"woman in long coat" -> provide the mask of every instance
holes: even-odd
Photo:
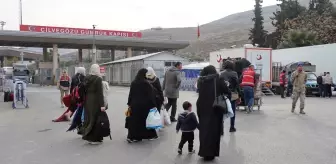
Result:
[[[223,119],[224,111],[214,108],[213,109],[213,105],[215,100],[215,91],[217,96],[221,94],[227,95],[230,92],[226,84],[223,79],[220,79],[218,74],[214,66],[211,65],[204,68],[201,72],[198,82],[199,96],[196,103],[198,117],[199,119],[199,134],[200,146],[198,154],[206,160],[212,160],[219,155],[220,149],[220,141],[221,135],[223,131]],[[214,86],[216,82],[216,87]]]
[[[151,85],[153,86],[155,97],[156,102],[156,106],[160,113],[160,110],[163,104],[164,100],[163,92],[161,86],[161,84],[159,78],[158,79],[155,73],[155,72],[152,67],[148,67],[147,70],[148,72],[146,73],[146,77]]]
[[[158,137],[155,130],[148,130],[146,127],[146,119],[150,110],[156,106],[155,100],[155,96],[153,88],[146,78],[147,69],[144,68],[139,70],[135,79],[131,84],[130,89],[127,105],[130,107],[131,111],[128,121],[128,132],[127,141],[130,143],[140,141],[143,139],[157,139]]]
[[[88,141],[91,143],[101,143],[103,139],[103,137],[95,134],[95,124],[99,114],[100,111],[105,112],[104,99],[103,94],[102,79],[100,76],[100,69],[99,65],[95,64],[93,64],[90,69],[90,73],[89,74],[85,79],[86,98],[84,102],[84,121],[82,129],[83,131],[83,139]]]

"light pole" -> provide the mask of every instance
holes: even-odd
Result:
[[[96,43],[95,39],[96,41],[95,36],[95,31],[96,25],[92,25],[93,27],[93,43],[92,47],[93,57],[92,63],[95,64],[97,63],[96,48],[96,46],[95,41]]]
[[[19,10],[20,22],[19,22],[21,26],[22,24],[22,18],[23,20],[22,15],[23,15],[22,12],[22,0],[19,0]]]
[[[4,30],[4,28],[3,28],[6,24],[6,22],[2,21],[0,21],[1,30]]]

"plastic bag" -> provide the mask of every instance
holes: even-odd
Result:
[[[162,123],[161,116],[157,109],[155,108],[151,109],[150,110],[147,117],[146,122],[146,128],[149,129],[158,129],[162,128]]]
[[[161,119],[163,123],[163,125],[170,125],[171,123],[170,117],[166,109],[162,108],[164,109],[162,109],[160,115],[161,113]]]
[[[164,105],[168,104],[168,98],[166,97],[164,97],[164,102],[163,103]]]
[[[225,99],[227,107],[228,113],[226,114],[224,114],[224,119],[233,117],[234,115],[230,100],[226,97],[225,98]]]
[[[81,120],[83,124],[84,122],[84,109],[83,107],[82,115],[81,116]]]

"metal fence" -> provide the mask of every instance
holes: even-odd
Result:
[[[103,76],[103,79],[107,81],[112,85],[123,86],[129,86],[136,76],[138,71],[142,68],[152,67],[154,70],[156,75],[159,79],[162,85],[164,79],[165,71],[169,68],[167,67],[160,67],[153,65],[142,64],[136,63],[138,64],[126,65],[123,66],[119,65],[106,66],[105,69],[105,76]],[[34,83],[44,85],[49,85],[53,84],[52,69],[40,69],[40,74],[37,78],[39,79]],[[196,91],[196,89],[195,85],[197,81],[197,78],[186,78],[184,74],[184,73],[181,72],[181,85],[180,90],[189,91]],[[68,66],[70,67],[65,67],[57,69],[55,79],[57,81],[61,74],[62,70],[66,70],[67,71],[69,76],[71,77],[75,75],[75,67],[77,66]],[[86,73],[88,74],[90,66],[91,65],[87,65],[83,66],[86,68]]]
[[[115,65],[107,67],[106,66],[106,71],[105,75],[104,80],[108,81],[110,84],[115,85],[125,86],[129,86],[136,76],[138,71],[142,68],[146,68],[149,66],[147,65],[141,64],[137,64],[135,65],[127,66]],[[163,79],[165,70],[165,68],[160,68],[153,66],[151,66],[154,70],[157,76],[160,80],[162,83]]]

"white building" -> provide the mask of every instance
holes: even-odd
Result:
[[[164,76],[165,68],[173,66],[176,62],[180,62],[183,64],[189,64],[189,60],[178,56],[170,52],[162,51],[164,52],[150,53],[152,54],[141,55],[123,59],[110,62],[106,63],[100,64],[101,67],[105,67],[106,74],[105,75],[105,80],[109,82],[114,85],[123,85],[127,86],[131,84],[132,81],[135,77],[139,69],[148,67],[152,67],[155,71],[157,76],[162,81]]]

